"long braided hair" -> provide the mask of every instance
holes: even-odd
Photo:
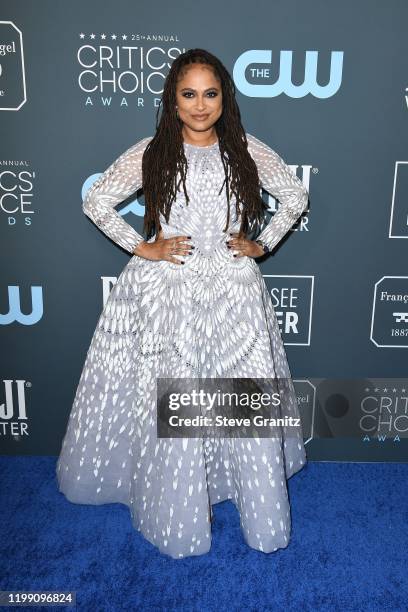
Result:
[[[259,178],[256,165],[247,148],[247,139],[241,120],[239,108],[235,98],[235,85],[228,71],[217,57],[204,49],[196,48],[181,54],[172,62],[170,70],[165,80],[163,93],[156,115],[156,133],[146,147],[142,161],[142,179],[145,202],[144,229],[148,240],[160,227],[160,211],[168,223],[172,203],[175,199],[181,181],[188,206],[189,199],[185,184],[187,169],[187,160],[184,152],[181,121],[176,114],[176,86],[179,77],[190,64],[205,64],[210,65],[221,85],[222,92],[223,110],[215,125],[225,176],[219,195],[226,184],[227,208],[227,221],[223,232],[227,231],[230,218],[230,189],[235,198],[236,212],[237,216],[241,213],[241,223],[239,232],[241,236],[258,226],[264,217],[264,211],[268,208],[261,198]],[[162,112],[160,122],[158,118],[161,104]],[[176,185],[178,172],[181,178]],[[243,211],[238,210],[241,202]]]

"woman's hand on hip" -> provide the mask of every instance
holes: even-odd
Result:
[[[146,259],[156,261],[163,260],[178,264],[184,264],[183,260],[178,259],[175,255],[182,256],[192,254],[192,249],[196,248],[189,242],[192,236],[176,236],[168,238],[163,238],[163,233],[161,229],[155,241],[151,242],[144,241],[139,244],[134,251],[134,254]]]
[[[262,246],[256,242],[247,238],[243,236],[239,236],[239,232],[237,232],[230,234],[231,237],[226,241],[227,245],[234,253],[234,257],[238,257],[247,256],[255,258],[262,256],[264,253]]]

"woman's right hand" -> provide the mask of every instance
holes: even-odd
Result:
[[[156,261],[163,260],[178,264],[184,264],[184,262],[173,255],[187,255],[192,253],[193,246],[188,241],[192,236],[176,236],[168,238],[163,238],[163,233],[160,229],[157,239],[155,241],[151,242],[144,241],[138,244],[138,245],[134,251],[134,254],[146,259]]]

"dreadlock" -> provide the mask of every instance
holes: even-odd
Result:
[[[223,232],[227,231],[230,218],[230,190],[235,197],[236,215],[242,214],[239,235],[243,235],[263,220],[263,214],[267,207],[261,198],[259,178],[256,165],[247,148],[247,139],[241,120],[239,108],[235,98],[235,85],[228,71],[217,57],[203,49],[195,48],[182,53],[172,62],[170,70],[165,80],[163,93],[156,115],[156,133],[146,147],[142,162],[142,179],[145,202],[144,229],[148,240],[160,227],[159,215],[161,212],[168,223],[172,204],[175,199],[181,182],[186,199],[186,206],[189,201],[185,183],[187,171],[187,160],[184,152],[182,132],[182,121],[176,116],[176,85],[180,77],[190,64],[205,64],[210,65],[221,85],[223,106],[223,112],[215,124],[225,176],[219,195],[226,184],[227,206],[227,221]],[[161,104],[162,112],[160,122],[158,118]],[[181,178],[177,185],[177,173]],[[238,209],[242,202],[242,212]]]

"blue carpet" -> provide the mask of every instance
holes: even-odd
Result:
[[[231,501],[226,501],[213,506],[215,518],[211,551],[206,555],[177,560],[163,556],[132,527],[128,508],[120,504],[93,506],[71,504],[57,489],[55,474],[56,457],[0,457],[1,560],[0,565],[0,586],[2,590],[77,591],[77,609],[88,611],[144,610],[239,611],[245,610],[349,612],[353,611],[408,610],[408,582],[406,578],[408,555],[408,464],[391,463],[326,463],[310,462],[288,481],[293,523],[291,540],[287,548],[268,554],[249,549],[241,535],[238,514]]]

